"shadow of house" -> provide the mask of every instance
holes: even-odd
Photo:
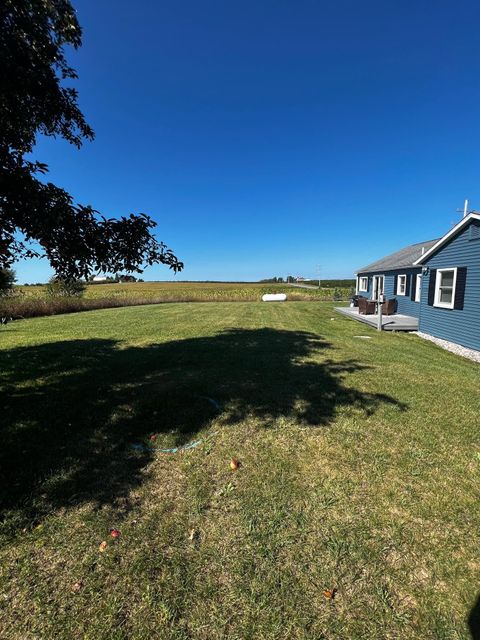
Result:
[[[468,625],[472,640],[480,640],[480,595],[476,601],[476,602],[469,615],[468,620]]]
[[[178,445],[188,442],[217,416],[225,426],[234,425],[248,417],[260,418],[264,427],[273,427],[278,416],[291,417],[306,425],[317,427],[329,424],[343,405],[372,415],[383,403],[405,408],[389,396],[362,392],[345,384],[348,374],[366,368],[355,361],[335,361],[326,357],[333,347],[316,334],[263,328],[248,330],[231,329],[212,336],[193,338],[139,347],[108,340],[74,340],[0,351],[0,404],[2,411],[0,430],[2,445],[0,453],[1,510],[6,522],[5,535],[13,534],[28,523],[38,522],[45,514],[58,508],[90,501],[99,505],[114,501],[145,480],[145,468],[153,455],[151,451],[135,452],[130,445],[151,433],[166,433]],[[205,396],[217,399],[222,409],[219,416]]]

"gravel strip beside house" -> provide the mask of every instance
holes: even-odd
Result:
[[[420,337],[429,340],[436,344],[442,348],[458,355],[474,361],[480,363],[480,351],[479,351],[464,347],[455,343],[438,338],[422,332],[414,332]]]

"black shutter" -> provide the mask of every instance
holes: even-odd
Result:
[[[416,293],[417,281],[417,277],[415,273],[411,275],[411,293],[410,297],[412,301],[415,301]]]
[[[393,296],[396,296],[397,294],[397,286],[398,276],[396,275],[394,275],[393,286]]]
[[[429,287],[428,290],[428,305],[433,307],[435,296],[436,274],[436,269],[430,269]]]
[[[458,267],[457,270],[454,305],[454,309],[463,310],[464,306],[464,299],[466,284],[466,275],[467,271],[466,267]]]
[[[411,276],[412,275],[408,274],[406,275],[405,288],[405,296],[409,296],[410,292]]]

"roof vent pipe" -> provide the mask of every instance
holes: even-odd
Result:
[[[468,199],[465,199],[464,204],[464,208],[463,215],[464,219],[467,215],[468,211]]]

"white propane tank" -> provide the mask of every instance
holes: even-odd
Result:
[[[285,293],[280,293],[278,294],[264,294],[262,297],[262,301],[286,301],[287,297]]]

